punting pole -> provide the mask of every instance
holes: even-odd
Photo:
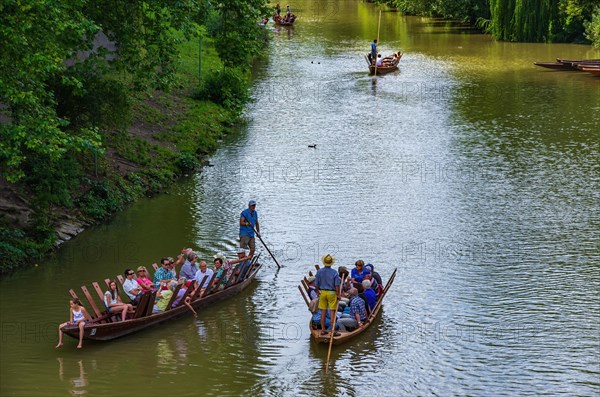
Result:
[[[377,34],[377,48],[380,44],[380,39],[379,41],[380,35],[380,31],[381,15],[382,11],[380,8],[379,13],[378,31]],[[374,74],[376,77],[377,73],[377,53],[376,55],[375,64]]]
[[[271,256],[273,260],[274,260],[279,270],[281,267],[280,265],[268,247],[262,239],[259,234],[256,230],[253,225],[251,225],[254,232],[258,237],[261,242]]]
[[[331,313],[331,309],[330,308],[331,326],[329,346],[326,364],[326,373],[327,375],[328,371],[330,356],[332,348],[333,340],[335,332],[335,327],[337,316],[337,310],[339,298],[340,297],[336,295],[336,302],[335,313]],[[344,278],[342,278],[340,285],[340,292],[342,291],[343,281],[344,283]]]

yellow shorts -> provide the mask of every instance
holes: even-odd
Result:
[[[329,307],[330,310],[337,310],[337,295],[335,291],[321,290],[319,298],[319,304],[318,306],[320,310],[325,310]]]

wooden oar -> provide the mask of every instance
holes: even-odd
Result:
[[[256,230],[252,224],[250,224],[254,232],[257,236],[272,258],[275,262],[279,270],[281,267],[280,265],[268,247],[262,239],[260,235]]]
[[[380,30],[381,14],[381,10],[380,8],[379,17],[378,27],[377,40],[377,47],[379,47],[380,43],[380,39],[379,41],[380,35]],[[378,75],[377,74],[377,55],[379,54],[374,54],[376,55],[375,62],[374,76]]]
[[[335,313],[331,313],[331,309],[330,308],[331,326],[331,332],[328,352],[326,364],[326,375],[328,371],[330,357],[335,331],[335,327],[337,316],[337,310],[339,298],[339,297],[336,293],[336,298]],[[342,278],[340,285],[340,292],[341,290],[341,285],[343,285],[343,283],[344,279]]]

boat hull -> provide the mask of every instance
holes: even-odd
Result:
[[[584,67],[579,70],[581,70],[585,72],[591,73],[591,74],[596,76],[600,76],[600,68],[592,68]]]
[[[372,314],[368,322],[363,324],[363,326],[358,328],[353,331],[336,331],[341,335],[337,336],[334,336],[332,343],[334,345],[338,345],[342,344],[366,331],[372,323],[376,321],[381,310],[381,305],[379,305]],[[317,343],[322,344],[330,344],[330,334],[325,335],[321,335],[321,330],[314,329],[312,325],[312,321],[310,321],[309,326],[310,331],[313,338]]]
[[[534,65],[550,69],[557,70],[573,70],[577,71],[581,69],[582,66],[588,66],[600,65],[600,61],[596,59],[584,60],[562,60],[558,57],[557,62],[534,62]]]
[[[557,70],[573,70],[571,64],[567,63],[563,63],[543,62],[534,62],[534,65],[550,69]]]
[[[371,75],[381,75],[389,73],[398,70],[398,65],[402,57],[403,53],[400,53],[400,56],[394,60],[392,65],[387,66],[383,67],[377,67],[377,69],[374,65],[370,64],[369,65],[369,71]],[[368,64],[368,59],[367,62]]]

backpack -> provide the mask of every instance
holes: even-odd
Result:
[[[318,312],[319,308],[318,307],[319,299],[317,298],[311,300],[308,307],[310,312],[314,314]]]

